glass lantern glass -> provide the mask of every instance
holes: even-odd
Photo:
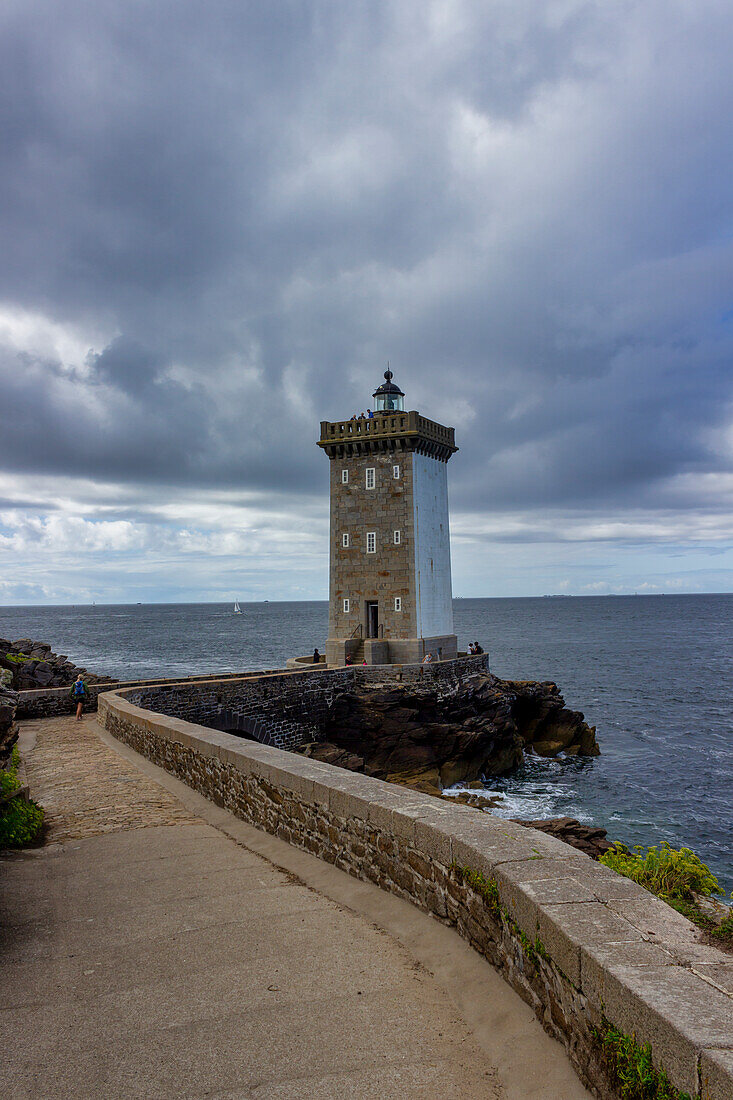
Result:
[[[382,393],[375,396],[375,411],[385,413],[397,411],[404,411],[404,395],[396,393]]]

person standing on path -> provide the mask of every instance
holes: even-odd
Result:
[[[80,721],[82,719],[83,705],[87,697],[87,690],[81,674],[80,673],[71,690],[71,698],[77,704],[76,709],[76,719]]]

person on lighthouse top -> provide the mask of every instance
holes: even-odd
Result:
[[[384,375],[385,382],[377,388],[373,394],[375,401],[374,410],[378,413],[387,413],[395,411],[404,411],[404,395],[397,385],[391,381],[393,376],[391,370],[388,368]]]

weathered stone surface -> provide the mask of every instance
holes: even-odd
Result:
[[[649,943],[649,912],[643,888],[623,879],[617,893],[608,881],[609,870],[550,835],[372,779],[365,775],[348,775],[324,763],[236,739],[142,710],[126,701],[133,692],[103,694],[100,702],[101,720],[113,734],[199,791],[244,819],[299,846],[339,868],[410,901],[450,924],[498,969],[542,1021],[544,1028],[563,1043],[583,1079],[605,1100],[614,1097],[592,1029],[605,1019],[642,1043],[651,1042],[656,1064],[665,1069],[676,1087],[695,1093],[699,1055],[730,1045],[730,1000],[711,973],[698,974],[680,964],[672,953],[681,941],[665,942],[665,924],[660,925],[659,946]],[[732,1096],[733,1072],[712,1054],[709,1060],[710,1097]],[[624,903],[644,930],[623,918]]]
[[[15,718],[18,699],[18,694],[9,687],[0,682],[0,767],[8,760],[18,736],[18,728],[15,722]]]
[[[12,642],[0,638],[0,669],[9,672],[12,678],[11,686],[18,691],[32,690],[39,688],[70,686],[81,672],[87,685],[114,682],[111,678],[89,672],[68,662],[66,656],[55,654],[48,643],[38,642],[27,639],[22,639]]]
[[[693,1095],[697,1092],[697,1053],[706,1047],[730,1047],[733,1043],[733,1000],[701,981],[699,977],[682,967],[673,965],[660,968],[649,966],[619,967],[610,972],[606,977],[604,1007],[608,1014],[626,1034],[635,1034],[651,1044],[655,1066],[667,1072],[675,1086]]]
[[[729,1100],[733,1094],[733,1050],[726,1050],[705,1050],[702,1054],[700,1064],[700,1072],[701,1094],[702,1100]]]
[[[356,686],[336,692],[321,725],[322,748],[310,748],[308,753],[349,768],[348,759],[367,774],[435,793],[460,781],[509,772],[519,764],[526,748],[551,754],[572,748],[576,753],[598,754],[594,731],[585,724],[582,713],[568,710],[555,684],[500,680],[487,673],[464,676],[449,693],[436,684]],[[582,842],[590,846],[590,836]]]
[[[607,839],[607,831],[601,828],[583,824],[577,820],[567,817],[539,820],[522,820],[521,824],[527,827],[533,828],[556,837],[573,847],[596,859],[614,847],[613,843]]]

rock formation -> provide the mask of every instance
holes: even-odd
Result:
[[[5,766],[10,757],[12,749],[18,738],[18,728],[15,723],[15,717],[18,700],[18,693],[10,688],[11,676],[6,670],[0,669],[0,767]]]
[[[70,686],[81,672],[87,684],[115,682],[109,678],[90,673],[84,668],[78,667],[68,660],[66,655],[56,655],[47,643],[34,642],[30,639],[21,639],[13,642],[0,638],[0,668],[9,671],[12,675],[11,687],[17,691],[56,687]]]
[[[582,713],[567,709],[556,685],[551,682],[504,681],[484,672],[447,685],[434,681],[405,685],[366,685],[336,694],[322,728],[321,740],[304,747],[305,755],[433,793],[456,782],[509,773],[520,764],[525,750],[549,757],[561,752],[571,755],[598,755],[594,728],[586,725]]]
[[[524,826],[534,828],[549,834],[582,851],[586,854],[597,860],[600,856],[614,847],[613,843],[607,839],[607,831],[599,827],[583,824],[577,820],[567,817],[533,820],[512,819]]]

